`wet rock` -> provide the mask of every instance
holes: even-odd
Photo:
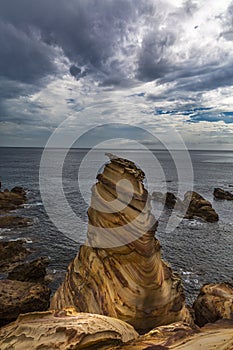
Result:
[[[5,272],[3,271],[7,271],[10,267],[14,266],[25,259],[31,252],[31,251],[24,246],[25,242],[26,241],[20,240],[16,240],[18,241],[0,241],[0,271]]]
[[[218,284],[212,284],[204,285],[201,289],[200,293],[194,303],[193,308],[195,312],[195,323],[201,327],[207,323],[212,323],[220,319],[229,319],[233,320],[233,289],[232,285],[224,283]]]
[[[108,317],[99,315],[83,313],[78,313],[73,309],[67,309],[57,312],[53,311],[20,315],[16,321],[5,327],[0,330],[0,344],[1,350],[7,350],[11,349],[18,350],[25,349],[36,350],[42,349],[46,350],[85,349],[93,349],[106,350],[113,346],[125,343],[138,337],[137,332],[128,324],[122,321]]]
[[[184,217],[188,219],[192,219],[198,217],[208,222],[215,222],[219,220],[218,215],[212,206],[212,204],[201,196],[201,195],[193,191],[189,191],[185,193],[183,201],[175,196],[172,192],[168,192],[164,194],[160,192],[152,192],[152,199],[159,202],[164,203],[167,208],[178,210],[183,212]]]
[[[216,199],[227,200],[233,200],[233,194],[231,192],[223,190],[224,189],[219,188],[215,188],[214,191],[214,196]]]
[[[27,282],[43,282],[45,281],[46,273],[46,267],[47,267],[49,263],[49,259],[45,257],[40,257],[40,258],[21,264],[12,269],[12,270],[8,275],[8,279],[13,280],[15,280]]]
[[[20,187],[15,187],[10,191],[6,189],[5,190],[0,192],[0,213],[4,213],[9,211],[14,210],[18,208],[26,202],[26,192]]]
[[[160,243],[155,237],[157,222],[152,214],[148,193],[143,184],[144,174],[133,162],[110,155],[110,163],[105,166],[103,173],[98,175],[98,182],[93,186],[91,205],[87,212],[89,217],[87,244],[82,246],[76,258],[70,264],[65,280],[52,299],[51,309],[61,309],[72,306],[79,312],[88,312],[107,315],[121,319],[131,324],[140,332],[151,329],[156,326],[182,320],[191,321],[190,314],[185,305],[185,300],[180,278],[161,258]]]
[[[15,216],[0,216],[0,228],[6,228],[21,227],[25,227],[29,226],[33,224],[33,220],[30,218]]]
[[[49,306],[50,294],[50,289],[44,284],[38,284],[26,282],[7,280],[0,280],[0,326],[2,326],[13,321],[22,313],[26,313],[36,311],[43,311],[47,310]]]
[[[198,217],[208,222],[215,222],[219,220],[218,214],[216,212],[212,206],[212,204],[201,196],[201,195],[196,192],[192,191],[189,191],[185,194],[183,203],[184,207],[187,207],[187,209],[185,217],[189,219],[191,219],[195,217]]]

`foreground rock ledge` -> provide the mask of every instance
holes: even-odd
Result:
[[[73,309],[67,309],[57,312],[52,311],[38,313],[40,312],[22,315],[14,322],[0,330],[0,346],[1,350],[8,350],[12,349],[17,350],[28,349],[32,350],[41,349],[53,350],[58,349],[62,350],[69,349],[108,349],[112,346],[124,343],[137,338],[138,334],[130,325],[122,321],[109,317],[98,315],[82,313],[78,313]]]
[[[157,225],[155,218],[151,213],[151,208],[148,200],[148,193],[143,184],[144,174],[133,162],[110,155],[110,163],[105,166],[103,173],[98,175],[98,182],[92,187],[92,195],[91,206],[88,211],[89,222],[88,227],[88,242],[91,246],[81,246],[79,253],[69,266],[64,282],[55,294],[51,303],[51,309],[61,309],[72,306],[79,312],[87,312],[105,315],[118,318],[131,324],[140,332],[144,332],[157,326],[167,324],[181,320],[191,322],[191,316],[185,305],[185,300],[180,278],[161,258],[160,245],[158,240],[154,237]],[[116,246],[111,248],[108,244],[113,244]],[[128,190],[131,186],[133,193]]]

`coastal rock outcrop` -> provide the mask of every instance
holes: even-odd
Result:
[[[208,222],[215,222],[219,220],[218,214],[216,212],[211,203],[204,198],[196,192],[192,191],[189,191],[185,193],[183,201],[175,196],[172,192],[168,192],[164,194],[160,192],[152,192],[152,199],[159,202],[164,203],[165,206],[171,209],[176,209],[183,212],[185,218],[189,219],[193,219],[194,217],[198,217]]]
[[[214,198],[224,200],[233,200],[233,193],[232,193],[228,191],[226,191],[220,188],[215,188],[214,191]]]
[[[24,227],[29,226],[33,224],[33,220],[30,218],[15,216],[11,216],[8,215],[4,216],[0,216],[0,228],[5,228],[20,227]]]
[[[47,310],[49,306],[50,296],[50,289],[44,284],[24,282],[5,279],[7,280],[0,280],[0,326],[4,325],[13,321],[22,313],[37,311],[43,311]]]
[[[46,257],[41,257],[32,261],[26,262],[23,263],[16,266],[10,271],[8,275],[8,279],[12,280],[16,280],[24,282],[28,282],[41,283],[45,282],[46,273],[47,273],[46,269],[49,264],[49,259]]]
[[[25,247],[25,241],[23,240],[18,240],[16,241],[0,241],[0,271],[3,272],[9,270],[9,268],[13,267],[23,261],[31,252],[28,248]]]
[[[73,309],[68,309],[60,311],[52,311],[22,315],[14,322],[0,330],[0,346],[1,350],[8,350],[12,349],[16,350],[27,349],[33,350],[42,349],[46,350],[87,349],[108,349],[113,346],[119,345],[137,338],[138,334],[130,325],[122,321],[108,317],[94,314],[78,313]]]
[[[195,312],[195,323],[201,327],[207,323],[212,323],[220,319],[231,319],[233,322],[233,287],[229,284],[223,283],[218,284],[214,284],[204,285],[201,290],[195,302],[194,303],[193,308]]]
[[[103,173],[97,176],[98,182],[93,186],[91,205],[87,212],[89,217],[87,240],[86,245],[81,246],[78,255],[70,264],[64,281],[53,297],[49,308],[58,310],[67,307],[73,307],[80,312],[87,312],[111,316],[127,322],[134,326],[138,331],[143,332],[159,325],[167,324],[181,320],[191,322],[191,316],[185,305],[185,299],[180,277],[161,259],[160,244],[155,237],[157,223],[152,213],[148,193],[143,184],[144,174],[134,163],[128,160],[109,155],[110,163],[106,164]]]
[[[15,187],[10,191],[7,189],[3,190],[5,191],[0,191],[0,213],[4,213],[16,209],[26,202],[27,198],[26,197],[26,191],[21,187]]]
[[[185,216],[186,218],[191,219],[195,217],[198,217],[208,222],[215,222],[219,220],[219,216],[218,215],[212,206],[212,204],[201,196],[201,195],[196,192],[192,191],[187,191],[184,197],[183,205],[188,208],[187,209]]]

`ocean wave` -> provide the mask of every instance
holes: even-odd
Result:
[[[27,203],[22,206],[25,208],[31,208],[39,206],[43,206],[43,203],[41,202],[36,202],[34,203]]]

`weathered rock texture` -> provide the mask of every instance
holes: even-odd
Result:
[[[181,280],[161,258],[160,246],[159,242],[154,236],[156,228],[156,221],[150,210],[150,205],[147,201],[148,193],[143,184],[144,173],[136,167],[134,163],[124,159],[114,157],[110,155],[111,162],[105,166],[103,173],[98,175],[98,183],[93,186],[91,206],[88,211],[89,222],[88,229],[88,241],[91,246],[85,245],[81,246],[79,253],[69,266],[64,282],[55,294],[51,303],[51,309],[60,309],[67,307],[74,306],[77,311],[101,314],[118,318],[131,324],[139,331],[149,330],[158,325],[167,324],[181,320],[190,321],[190,315],[185,306],[183,289],[181,285]],[[130,197],[129,182],[133,190],[133,195],[128,204]],[[105,211],[109,209],[115,209],[113,214]],[[117,245],[118,242],[118,247],[110,248],[110,244]],[[123,204],[123,209],[115,210]],[[116,183],[118,191],[119,197],[116,191]],[[119,202],[115,203],[118,196]],[[109,248],[98,248],[102,246]]]
[[[192,328],[180,323],[163,326],[156,328],[147,334],[138,338],[134,341],[131,341],[125,345],[113,347],[109,347],[108,350],[166,350],[170,349],[177,350],[233,350],[233,321],[220,320],[214,324],[209,324],[200,329]]]
[[[214,196],[216,199],[229,200],[233,200],[233,193],[232,193],[228,191],[226,191],[220,188],[215,188],[214,191]]]
[[[26,282],[7,280],[0,280],[0,326],[9,323],[16,319],[21,313],[25,313],[35,311],[44,311],[48,309],[49,305],[50,293],[50,289],[44,284],[38,284]]]
[[[45,281],[46,273],[46,267],[47,267],[49,263],[49,259],[45,257],[41,257],[31,261],[25,262],[16,266],[10,271],[8,275],[8,279],[12,280],[16,280],[26,282],[33,282],[38,283],[38,282],[42,283]]]
[[[128,324],[122,321],[109,317],[98,315],[82,313],[77,313],[72,309],[68,309],[57,312],[34,313],[22,315],[13,323],[5,327],[0,330],[0,346],[1,350],[8,350],[12,349],[17,350],[27,349],[34,350],[47,350],[90,349],[108,349],[113,346],[118,344],[122,344],[138,337],[137,332]]]
[[[22,261],[31,253],[29,249],[28,249],[24,246],[25,242],[22,240],[19,240],[15,241],[0,241],[0,271],[3,272],[8,270],[13,267],[17,264]]]
[[[193,191],[189,191],[185,193],[183,201],[175,196],[172,192],[168,192],[164,194],[160,192],[152,192],[152,199],[158,202],[164,203],[165,206],[171,209],[175,209],[174,208],[183,212],[185,218],[189,219],[193,219],[194,217],[198,217],[208,222],[215,222],[219,220],[218,215],[212,206],[212,204],[201,196],[201,195]]]
[[[201,195],[196,192],[192,191],[190,191],[185,193],[183,204],[185,206],[187,206],[186,218],[187,218],[191,219],[195,217],[199,217],[204,220],[208,222],[215,222],[219,220],[218,214],[216,212],[212,206],[212,204],[201,196]]]
[[[15,187],[10,191],[8,190],[0,191],[0,213],[3,213],[8,211],[17,209],[20,206],[26,202],[26,193],[24,189],[20,187]]]
[[[229,319],[233,320],[233,288],[231,285],[224,283],[214,284],[204,285],[201,289],[200,293],[197,298],[197,299],[194,303],[193,307],[195,312],[195,323],[202,327],[204,325],[209,322],[214,322],[217,320],[225,318],[225,319]]]

